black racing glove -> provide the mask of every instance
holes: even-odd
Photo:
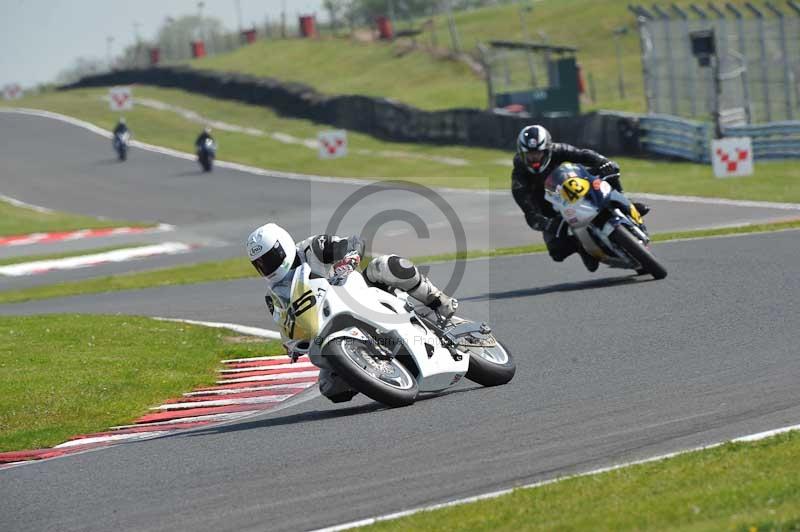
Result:
[[[599,177],[604,178],[609,176],[618,175],[620,172],[620,168],[618,164],[612,161],[608,161],[602,165],[597,168],[596,175]]]
[[[530,227],[534,230],[542,232],[547,228],[551,220],[551,218],[545,216],[538,213],[527,213],[525,216],[526,221]]]

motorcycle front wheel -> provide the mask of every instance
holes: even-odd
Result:
[[[663,279],[667,276],[667,272],[664,266],[659,262],[648,248],[636,237],[631,232],[627,227],[619,226],[613,231],[609,237],[612,241],[625,251],[628,255],[639,263],[641,267],[638,271],[643,270],[651,275],[657,280]]]
[[[377,345],[353,338],[336,338],[326,345],[322,354],[336,373],[356,390],[376,401],[391,407],[400,407],[409,405],[414,403],[418,394],[418,385],[415,378],[398,360],[386,357]]]
[[[467,342],[460,344],[459,350],[463,352],[469,352],[470,361],[466,378],[476,383],[488,387],[502,385],[507,383],[515,376],[516,366],[511,353],[498,340],[494,339],[494,345],[477,342],[470,346]]]

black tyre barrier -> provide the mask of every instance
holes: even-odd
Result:
[[[284,82],[270,78],[260,78],[244,74],[199,70],[186,67],[154,67],[145,69],[121,70],[85,77],[77,82],[63,86],[58,90],[136,84],[179,89],[212,97],[268,107],[285,117],[306,119],[329,126],[356,131],[387,141],[459,145],[513,150],[519,130],[533,122],[539,123],[551,130],[553,137],[559,141],[593,149],[609,156],[637,156],[643,154],[639,141],[638,116],[624,113],[595,112],[573,117],[535,119],[477,109],[453,109],[441,111],[425,111],[388,99],[355,95],[327,96],[302,83]]]

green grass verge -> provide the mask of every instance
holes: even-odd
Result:
[[[0,259],[0,266],[2,266],[32,262],[65,258],[81,256],[106,252],[143,246],[145,244],[126,244],[128,245],[113,246],[90,249],[68,252],[50,254],[27,256],[22,256]]]
[[[258,276],[246,258],[235,258],[224,260],[130,274],[123,274],[94,279],[34,287],[19,290],[0,292],[0,304],[15,303],[43,299],[166,286],[191,284],[240,279]],[[800,220],[768,224],[760,224],[726,228],[666,233],[654,235],[654,241],[664,241],[668,240],[783,230],[800,228]],[[471,251],[467,253],[467,258],[496,257],[543,252],[546,248],[541,244],[534,245]],[[419,264],[454,260],[458,257],[453,253],[418,257],[412,259]]]
[[[330,161],[319,161],[315,151],[302,146],[282,143],[268,137],[257,137],[217,130],[221,159],[269,169],[312,174],[370,179],[403,179],[428,186],[483,189],[506,189],[510,187],[511,153],[505,151],[451,146],[434,146],[382,142],[365,135],[351,133],[349,137],[350,153],[348,157]],[[754,176],[728,179],[716,179],[710,166],[687,163],[673,163],[626,158],[619,158],[627,191],[800,203],[800,175],[795,161],[758,162]],[[212,119],[271,132],[283,132],[302,139],[314,139],[319,130],[328,128],[308,121],[280,118],[267,108],[217,100],[180,91],[136,86],[133,94],[197,111]],[[138,140],[190,152],[200,125],[171,112],[137,106],[127,117]],[[100,97],[108,93],[105,88],[42,94],[28,97],[14,105],[45,109],[77,117],[108,129],[113,127],[117,116]],[[467,166],[453,166],[432,160],[413,157],[446,157],[467,160]],[[404,157],[384,157],[379,152],[391,152]],[[134,153],[127,164],[136,164]]]
[[[148,409],[197,386],[213,384],[218,363],[225,358],[272,355],[282,353],[278,342],[240,343],[225,342],[233,334],[222,330],[136,317],[53,315],[29,317],[0,317],[0,422],[0,451],[48,447],[62,442],[74,435],[103,430],[111,426],[129,423]]]
[[[142,226],[153,225],[121,220],[107,220],[81,215],[58,212],[40,212],[29,208],[14,206],[0,199],[0,236],[11,236],[22,235],[40,232],[68,231],[84,229],[91,229],[128,226]]]
[[[800,459],[800,432],[791,432],[758,442],[726,444],[712,449],[689,453],[665,460],[633,466],[601,474],[573,478],[532,489],[519,489],[505,496],[476,503],[421,513],[401,519],[380,523],[362,530],[389,531],[459,531],[616,530],[688,530],[697,531],[728,530],[737,531],[800,530]]]
[[[365,43],[327,37],[319,40],[290,39],[262,41],[229,54],[192,61],[195,68],[240,72],[306,83],[327,94],[359,94],[390,97],[424,109],[441,109],[457,107],[485,108],[488,104],[486,84],[464,65],[450,60],[437,59],[431,54],[421,50],[403,54],[400,44]],[[634,17],[627,9],[628,2],[620,0],[600,2],[593,0],[541,0],[531,4],[532,9],[525,17],[533,41],[542,42],[541,31],[551,44],[572,45],[579,48],[578,57],[586,76],[594,85],[596,101],[584,101],[583,110],[612,109],[636,112],[645,112],[640,43]],[[519,3],[455,13],[455,19],[463,49],[475,55],[477,43],[493,40],[527,40],[520,18]],[[621,98],[618,91],[617,62],[613,31],[625,25],[630,31],[620,39],[626,98]],[[437,47],[448,47],[451,43],[446,17],[437,15],[434,19]],[[426,33],[416,39],[421,43],[430,44],[430,35]],[[693,0],[676,0],[677,5],[687,8]],[[733,4],[742,6],[746,0],[732,0]]]

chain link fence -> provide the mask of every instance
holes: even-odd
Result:
[[[711,68],[699,66],[691,51],[690,34],[695,31],[713,29],[720,69],[721,87],[720,107],[722,124],[733,125],[800,119],[800,4],[791,0],[779,7],[769,2],[759,5],[748,3],[741,9],[729,3],[718,6],[710,1],[704,8],[693,3],[687,11],[674,5],[668,8],[654,5],[650,8],[631,6],[631,11],[636,15],[640,34],[645,90],[649,113],[708,119],[714,110],[715,92]]]

